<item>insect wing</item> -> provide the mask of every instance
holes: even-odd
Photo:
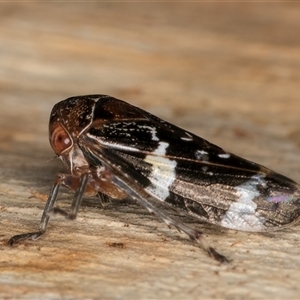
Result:
[[[300,214],[299,203],[299,186],[293,181],[260,165],[249,161],[227,152],[203,139],[127,103],[113,98],[108,98],[97,102],[95,110],[93,123],[81,137],[79,142],[80,146],[92,165],[98,165],[106,161],[108,167],[115,174],[126,174],[137,192],[142,189],[150,196],[158,200],[171,205],[196,217],[201,220],[229,228],[248,231],[264,231],[277,229],[290,224],[297,220]]]

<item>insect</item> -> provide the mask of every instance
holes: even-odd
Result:
[[[206,242],[202,232],[189,227],[165,214],[162,209],[157,208],[157,203],[164,203],[201,221],[236,230],[259,232],[275,230],[285,227],[297,221],[300,215],[300,192],[299,185],[290,179],[265,167],[232,154],[190,132],[184,130],[124,101],[105,95],[89,95],[69,98],[58,103],[53,108],[50,116],[49,131],[50,143],[55,153],[63,162],[68,170],[68,174],[58,174],[50,192],[41,220],[39,231],[13,236],[9,241],[10,246],[19,240],[30,239],[35,240],[44,234],[51,214],[60,214],[69,219],[76,219],[83,195],[100,195],[102,200],[132,198],[159,217],[168,224],[187,234],[191,240],[198,242],[211,257],[221,262],[228,262],[227,258],[218,252]],[[76,191],[69,212],[54,206],[60,185]]]

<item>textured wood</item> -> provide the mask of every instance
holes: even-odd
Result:
[[[195,222],[190,225],[203,230],[212,244],[233,262],[222,266],[207,257],[203,251],[190,243],[185,236],[171,229],[133,202],[115,202],[103,209],[94,197],[85,199],[77,220],[70,222],[58,217],[51,219],[47,234],[37,242],[26,242],[11,249],[5,244],[12,235],[37,229],[47,194],[56,173],[65,170],[58,160],[46,161],[54,155],[48,144],[47,127],[50,110],[55,103],[67,97],[79,94],[102,93],[119,97],[152,112],[233,152],[268,166],[300,182],[299,81],[300,77],[299,34],[300,26],[299,3],[65,3],[2,3],[0,9],[0,95],[1,99],[0,120],[0,229],[0,299],[83,299],[110,298],[114,299],[145,298],[157,299],[258,298],[298,298],[300,293],[299,224],[280,232],[265,234],[252,234],[227,230]],[[59,206],[67,208],[73,194],[64,192],[60,196]]]

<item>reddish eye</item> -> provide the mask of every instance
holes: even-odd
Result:
[[[70,137],[63,127],[59,124],[57,124],[53,129],[52,133],[50,137],[50,142],[52,147],[55,152],[55,153],[59,154],[68,148],[72,145],[72,141]]]

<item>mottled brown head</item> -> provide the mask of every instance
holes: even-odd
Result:
[[[50,116],[49,127],[49,141],[54,151],[61,159],[70,173],[79,176],[89,169],[89,165],[78,144],[78,139],[82,133],[91,123],[93,119],[93,112],[95,107],[95,103],[99,100],[99,96],[80,96],[78,97],[71,97],[56,104],[53,108]]]
[[[75,97],[69,98],[56,104],[53,108],[50,116],[49,129],[49,137],[50,143],[55,153],[59,155],[66,150],[72,147],[73,144],[77,139],[81,132],[85,130],[89,126],[92,121],[93,111],[95,106],[95,102],[100,98],[95,96],[95,97]]]

